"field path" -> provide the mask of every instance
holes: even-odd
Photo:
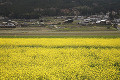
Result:
[[[48,35],[53,36],[71,36],[69,35],[74,36],[80,36],[84,35],[82,36],[87,35],[113,35],[114,36],[115,35],[120,36],[120,31],[61,31],[57,31],[42,27],[27,27],[23,28],[11,28],[13,29],[9,28],[5,29],[0,28],[0,36],[12,36],[16,35],[17,36],[18,35],[19,36],[23,35],[21,36],[25,35],[28,36],[26,35],[37,36],[43,36],[41,35],[45,36],[44,35],[50,36]],[[120,30],[120,26],[119,29]]]

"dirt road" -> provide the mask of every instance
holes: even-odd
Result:
[[[120,31],[64,31],[66,32],[61,31],[57,31],[46,28],[40,27],[28,27],[26,28],[17,28],[11,29],[13,28],[5,29],[1,28],[0,31],[0,36],[5,36],[9,35],[7,36],[11,35],[9,36],[20,35],[27,35],[25,36],[30,35],[34,35],[32,36],[37,35],[37,36],[41,35],[39,36],[43,35],[47,35],[50,36],[48,35],[53,36],[51,35],[56,36],[54,35],[58,36],[56,35],[61,36],[59,35],[63,36],[61,35],[66,36],[74,35],[73,36],[75,35],[76,36],[79,35],[77,36],[81,35],[79,36],[85,35],[113,35],[114,36],[115,35],[120,36]]]

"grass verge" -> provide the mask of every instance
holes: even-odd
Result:
[[[113,36],[115,35],[104,35],[106,36],[100,35],[85,35],[81,36],[83,35],[79,36],[71,36],[73,35],[69,36],[51,36],[45,35],[47,36],[0,36],[0,38],[120,38],[120,36],[119,35]]]

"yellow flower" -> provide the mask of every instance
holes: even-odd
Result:
[[[32,80],[39,79],[48,80],[46,79],[55,80],[60,80],[73,79],[71,80],[89,79],[94,80],[94,79],[98,80],[102,80],[106,79],[111,80],[115,79],[118,80],[120,79],[119,73],[120,65],[120,38],[113,38],[115,39],[109,38],[111,39],[105,38],[107,39],[101,38],[13,38],[15,39],[9,38],[0,38],[0,78],[3,80],[9,79],[11,80],[15,79],[19,80],[19,79],[23,80],[32,79]]]

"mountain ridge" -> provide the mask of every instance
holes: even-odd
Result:
[[[20,1],[16,0],[0,0],[0,15],[16,18],[21,18],[26,17],[26,16],[35,18],[41,16],[52,16],[69,15],[75,15],[73,11],[73,10],[77,11],[76,10],[80,13],[77,15],[87,15],[101,13],[99,12],[105,13],[109,11],[119,11],[120,9],[120,0],[18,0]]]

